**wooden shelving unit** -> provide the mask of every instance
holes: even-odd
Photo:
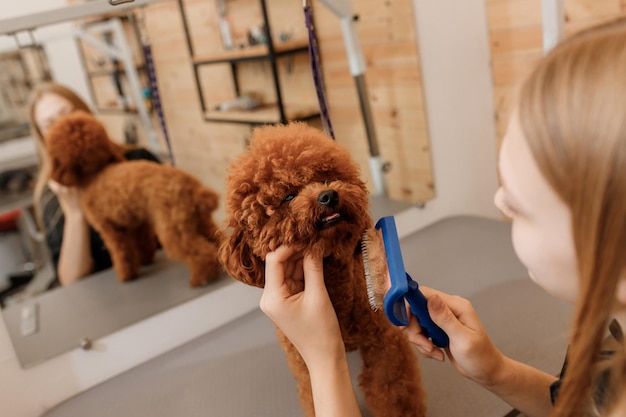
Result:
[[[197,65],[236,62],[241,62],[249,60],[261,60],[270,58],[270,54],[268,45],[256,45],[244,48],[224,51],[222,53],[209,56],[198,56],[194,57],[193,62]],[[294,53],[308,52],[308,43],[301,41],[287,41],[274,45],[274,54],[276,57]]]
[[[260,124],[275,123],[281,120],[280,107],[276,104],[270,104],[261,106],[252,110],[242,110],[220,111],[214,110],[205,111],[204,116],[205,120],[215,122],[243,123],[248,124]],[[319,117],[319,110],[315,107],[299,106],[290,105],[285,114],[285,120],[307,120]]]
[[[50,73],[46,54],[42,46],[36,43],[22,46],[15,50],[0,53],[0,90],[2,94],[0,98],[0,124],[4,130],[13,127],[19,130],[25,130],[24,134],[29,135],[28,125],[29,121],[28,110],[28,99],[33,87],[41,82],[50,81]],[[0,142],[4,136],[4,134],[0,136]]]
[[[288,40],[277,42],[273,39],[270,21],[268,17],[268,0],[259,0],[259,5],[263,19],[263,24],[267,34],[267,40],[264,44],[252,45],[196,56],[183,1],[179,3],[189,51],[192,58],[193,70],[203,115],[205,121],[213,122],[236,123],[255,125],[259,124],[284,123],[295,120],[307,120],[319,117],[319,110],[317,105],[285,103],[281,85],[277,62],[279,58],[293,59],[289,56],[308,53],[308,39]],[[255,61],[268,62],[270,67],[274,94],[273,100],[266,100],[258,107],[251,110],[243,110],[221,111],[215,110],[215,105],[208,105],[204,92],[205,88],[201,80],[200,69],[205,66],[214,65],[229,65],[231,70],[234,93],[234,97],[240,97],[242,93],[238,72],[239,67]]]

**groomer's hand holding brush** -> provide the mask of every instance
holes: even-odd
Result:
[[[431,319],[449,336],[449,346],[445,351],[455,369],[462,375],[490,391],[517,409],[528,410],[525,414],[538,416],[551,409],[549,391],[549,387],[557,378],[528,365],[505,356],[496,348],[487,334],[475,310],[469,301],[463,298],[446,294],[420,285],[420,289],[428,300],[427,305]],[[434,347],[431,341],[425,337],[415,317],[411,316],[406,331],[410,341],[416,345],[423,356],[443,361],[444,357],[443,351]]]
[[[485,330],[475,310],[469,301],[461,297],[449,295],[424,286],[419,286],[422,292],[428,300],[428,309],[432,320],[446,332],[450,340],[449,348],[445,349],[452,364],[461,375],[474,381],[483,386],[488,386],[494,383],[503,367],[505,358],[492,342]],[[428,338],[424,336],[416,318],[411,315],[409,323],[405,330],[410,341],[416,345],[420,354],[428,358],[444,361],[445,356],[444,350],[436,348]]]

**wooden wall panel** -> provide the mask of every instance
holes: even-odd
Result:
[[[412,2],[408,0],[391,1],[369,0],[354,0],[352,6],[359,17],[357,26],[367,68],[365,77],[376,130],[383,159],[392,163],[392,170],[385,176],[390,196],[397,199],[414,202],[425,201],[433,197],[435,193],[433,182],[426,116],[420,72],[420,67],[413,16]],[[364,176],[371,183],[368,161],[369,154],[366,135],[358,103],[358,95],[353,78],[349,71],[347,57],[338,19],[327,9],[320,4],[315,4],[315,19],[320,45],[324,77],[332,121],[338,141],[346,145],[361,165]]]
[[[511,112],[514,108],[521,85],[543,54],[542,41],[541,0],[487,0],[486,4],[488,17],[494,89],[495,119],[498,137],[500,143],[505,132]],[[626,0],[565,0],[566,25],[565,30],[567,35],[597,23],[623,15],[626,9]]]

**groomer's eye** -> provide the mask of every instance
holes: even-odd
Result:
[[[292,194],[288,194],[285,198],[284,196],[283,202],[288,202],[292,200],[296,197],[297,193],[290,193]]]

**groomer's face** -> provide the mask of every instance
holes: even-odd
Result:
[[[576,255],[574,246],[570,210],[559,197],[544,177],[535,161],[521,128],[517,114],[513,114],[500,152],[499,169],[501,185],[495,196],[495,205],[512,220],[513,245],[519,258],[527,268],[532,279],[550,294],[566,301],[575,302],[579,291]]]
[[[61,116],[69,113],[73,111],[74,107],[70,101],[59,95],[52,93],[48,93],[41,96],[34,109],[34,121],[42,135],[45,136],[50,126]]]

